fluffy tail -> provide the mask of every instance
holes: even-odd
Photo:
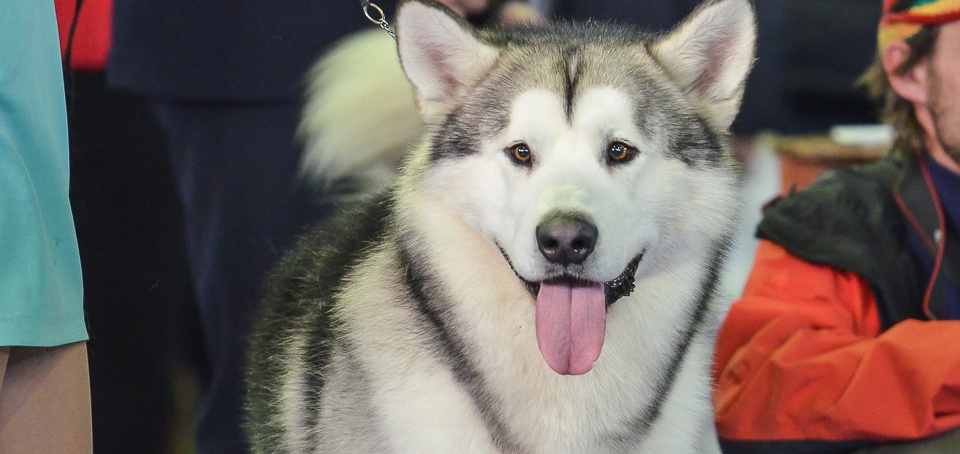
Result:
[[[321,190],[328,200],[341,201],[377,191],[392,181],[397,173],[397,166],[408,148],[423,132],[424,126],[415,105],[413,89],[402,71],[393,39],[378,28],[348,36],[320,59],[310,71],[306,104],[298,133],[305,146],[301,162],[301,177]]]

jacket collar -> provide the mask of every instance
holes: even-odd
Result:
[[[941,201],[924,158],[913,155],[902,154],[895,159],[902,159],[903,170],[893,190],[894,198],[908,224],[908,234],[916,235],[933,261],[933,270],[924,292],[923,311],[931,319],[939,319],[945,317],[946,291],[946,283],[942,276],[944,261],[946,255],[947,235],[948,231]]]

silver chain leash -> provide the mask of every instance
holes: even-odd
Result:
[[[397,39],[395,32],[392,29],[386,19],[384,13],[380,7],[368,0],[361,0],[361,5],[365,16],[373,23],[377,25],[386,32],[395,40]],[[373,13],[370,13],[372,9]]]

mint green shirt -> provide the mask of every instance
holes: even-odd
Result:
[[[65,101],[54,0],[1,0],[0,5],[0,346],[56,346],[87,339],[82,306],[82,284],[77,241],[68,197],[69,167]]]

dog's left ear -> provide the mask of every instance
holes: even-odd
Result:
[[[397,15],[397,32],[398,50],[404,71],[414,86],[421,115],[427,123],[435,123],[455,106],[460,104],[467,93],[480,79],[483,73],[494,64],[499,54],[496,48],[482,41],[468,24],[443,5],[432,1],[409,0],[400,3]]]
[[[671,33],[652,47],[653,54],[692,101],[697,102],[717,127],[727,130],[736,116],[743,93],[746,78],[754,60],[756,33],[755,15],[750,0],[713,0],[702,5]]]

